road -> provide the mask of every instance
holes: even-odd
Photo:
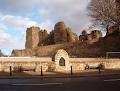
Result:
[[[111,75],[107,76],[85,77],[69,78],[42,78],[20,79],[0,79],[0,91],[120,91],[120,75]]]

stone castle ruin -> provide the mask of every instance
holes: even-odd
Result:
[[[92,32],[88,34],[85,30],[83,30],[81,35],[79,37],[80,42],[86,42],[88,44],[93,44],[95,42],[99,41],[99,40],[102,36],[102,32],[98,30],[96,30],[90,31]]]
[[[31,56],[42,57],[49,56],[49,57],[53,56],[56,51],[60,49],[65,49],[70,55],[74,55],[75,54],[76,56],[76,52],[77,48],[75,48],[74,44],[79,44],[77,43],[84,44],[82,43],[93,44],[95,42],[100,41],[98,40],[102,37],[102,33],[100,31],[96,30],[91,31],[91,32],[89,35],[87,32],[83,31],[81,35],[79,36],[79,40],[77,34],[72,32],[70,28],[68,27],[66,27],[65,23],[62,21],[56,23],[53,30],[49,33],[45,30],[42,30],[41,28],[33,26],[34,27],[27,28],[26,33],[26,38],[25,49],[19,50],[13,50],[11,56],[23,57],[27,56]]]
[[[28,48],[32,49],[36,48],[40,46],[51,45],[56,44],[60,44],[70,42],[76,42],[78,38],[76,37],[78,36],[69,29],[71,28],[67,28],[65,24],[63,23],[65,22],[59,22],[55,24],[54,29],[54,30],[49,33],[51,34],[48,34],[46,30],[43,30],[38,27],[34,27],[34,26],[27,29],[26,34],[26,43],[25,45],[26,49]]]
[[[59,49],[64,48],[69,44],[67,43],[73,43],[78,41],[78,37],[77,34],[73,33],[69,27],[65,27],[67,26],[64,24],[65,23],[61,21],[61,22],[56,23],[53,30],[49,33],[48,34],[46,30],[43,30],[38,27],[32,26],[34,27],[27,28],[26,33],[26,38],[25,49],[21,50],[13,50],[11,56],[23,56],[21,57],[26,56],[52,56],[50,55],[55,54],[53,53]]]

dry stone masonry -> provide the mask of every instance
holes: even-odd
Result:
[[[79,72],[83,70],[85,70],[86,65],[97,65],[101,64],[103,65],[105,69],[120,69],[120,59],[113,59],[97,58],[70,58],[68,54],[65,50],[61,49],[59,50],[55,53],[55,54],[53,58],[51,57],[1,57],[0,60],[0,71],[4,71],[7,72],[9,71],[9,67],[12,66],[12,68],[13,72],[16,68],[20,67],[30,69],[28,68],[32,69],[31,68],[35,69],[36,72],[40,72],[41,70],[41,66],[43,70],[43,71],[47,71],[60,72],[67,73],[65,72],[69,73],[68,72],[70,73],[70,68],[72,65],[73,71],[74,72]]]

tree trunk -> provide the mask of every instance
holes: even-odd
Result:
[[[107,25],[106,28],[106,36],[110,35],[109,34],[109,25]]]

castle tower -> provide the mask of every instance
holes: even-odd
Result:
[[[68,27],[66,27],[65,23],[63,21],[59,21],[61,22],[56,23],[54,27],[54,40],[55,44],[63,43],[72,42],[76,42],[77,40],[78,39],[76,34],[72,32],[70,28]]]
[[[58,43],[62,43],[67,42],[66,38],[67,40],[67,36],[66,33],[67,35],[66,31],[66,27],[63,21],[56,23],[54,27],[54,40],[56,44]]]
[[[26,36],[26,41],[25,48],[28,48],[33,49],[37,47],[39,43],[39,36],[40,28],[38,27],[33,27],[35,26],[28,28],[27,27]]]

